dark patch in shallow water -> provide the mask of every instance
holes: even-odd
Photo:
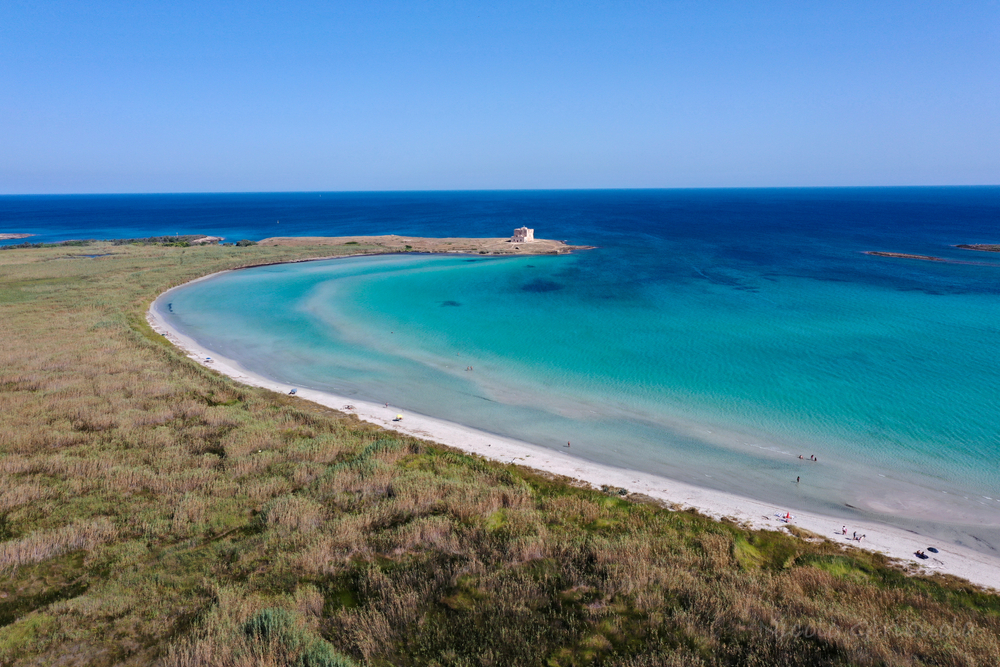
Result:
[[[536,279],[520,287],[522,291],[539,293],[544,292],[549,292],[559,290],[563,288],[563,285],[549,280]]]
[[[440,304],[443,307],[456,307],[461,306],[461,303],[456,301],[451,300],[441,301]]]

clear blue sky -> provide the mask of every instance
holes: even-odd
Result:
[[[954,184],[1000,184],[1000,2],[813,2],[782,0],[723,2],[449,2],[103,1],[0,1],[0,193],[453,189]]]

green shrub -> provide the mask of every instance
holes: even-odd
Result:
[[[284,609],[276,608],[269,608],[260,611],[245,622],[243,631],[246,638],[263,649],[258,653],[271,652],[280,652],[295,660],[288,663],[298,667],[356,667],[356,663],[340,654],[326,641],[314,635],[298,623],[291,613]]]

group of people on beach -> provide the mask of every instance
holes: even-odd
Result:
[[[866,538],[866,534],[859,535],[855,530],[852,537],[852,541],[856,541],[860,542]],[[847,532],[847,528],[846,525],[842,527],[842,535],[846,536]]]

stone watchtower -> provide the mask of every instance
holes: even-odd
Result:
[[[534,230],[526,227],[522,227],[514,230],[513,236],[510,240],[515,243],[521,243],[534,241]]]

